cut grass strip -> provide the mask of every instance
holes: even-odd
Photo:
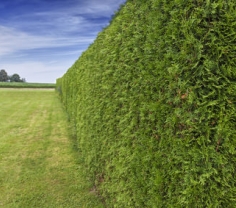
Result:
[[[27,208],[38,207],[51,208],[66,207],[70,208],[77,207],[103,207],[98,197],[90,191],[92,185],[86,178],[83,173],[83,168],[80,161],[80,155],[73,140],[69,135],[68,130],[68,125],[66,121],[66,117],[54,92],[49,90],[8,90],[0,89],[0,185],[0,207],[8,208],[17,207]]]
[[[53,83],[36,83],[20,82],[0,82],[0,88],[55,88],[55,84]]]

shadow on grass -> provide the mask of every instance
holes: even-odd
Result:
[[[89,171],[89,167],[86,167],[84,158],[83,158],[81,149],[79,146],[77,138],[77,129],[74,121],[72,121],[67,115],[67,122],[68,128],[67,133],[69,137],[72,153],[77,165],[82,168],[79,170],[82,176],[86,181],[86,187],[83,188],[87,189],[91,197],[91,200],[95,199],[92,197],[96,197],[99,202],[99,205],[97,204],[98,207],[105,208],[107,207],[105,201],[104,197],[101,196],[97,190],[93,180],[93,178],[90,172]]]

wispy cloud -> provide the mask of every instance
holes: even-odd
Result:
[[[40,66],[52,72],[56,69],[64,67],[64,72],[69,68],[78,57],[94,40],[98,32],[109,23],[110,18],[119,7],[120,4],[125,2],[125,0],[105,0],[101,1],[95,0],[88,0],[84,1],[76,0],[66,0],[68,1],[54,0],[47,1],[41,0],[12,0],[10,1],[0,1],[0,8],[1,15],[0,22],[0,62],[2,65],[0,68],[7,67],[11,71],[17,64],[23,67],[18,67],[19,73],[24,73],[26,68],[30,67],[34,64],[38,64],[37,67],[33,67],[35,71],[29,71],[29,77],[31,73],[39,73]]]
[[[86,44],[90,43],[95,39],[92,37],[86,37],[80,36],[80,38],[73,37],[59,36],[61,37],[49,36],[42,36],[32,35],[28,33],[16,30],[16,29],[3,26],[0,26],[0,40],[1,44],[0,51],[0,56],[15,52],[21,50],[27,50],[34,49],[47,48],[58,47],[69,46],[73,46],[77,44]]]

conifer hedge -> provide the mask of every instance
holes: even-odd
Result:
[[[93,179],[97,193],[104,199],[107,207],[137,208],[144,207],[181,207],[197,207],[201,208],[212,207],[236,207],[236,54],[236,4],[234,0],[128,0],[117,13],[109,26],[99,33],[93,44],[87,49],[62,78],[57,79],[57,88],[71,121],[75,125],[78,144],[89,175]]]

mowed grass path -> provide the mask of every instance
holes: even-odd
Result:
[[[72,138],[69,137],[67,119],[54,90],[38,90],[0,89],[0,207],[9,208],[21,207],[24,208],[31,208],[35,207],[44,208],[54,208],[66,207],[71,208],[76,207],[80,208],[87,207],[103,207],[99,200],[90,189],[91,185],[85,178],[82,173],[83,169],[79,161],[79,153],[76,149]]]

